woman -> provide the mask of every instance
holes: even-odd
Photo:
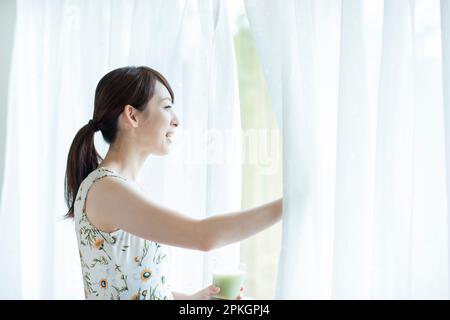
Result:
[[[167,265],[166,245],[204,251],[209,251],[247,238],[269,227],[281,219],[282,209],[282,199],[251,209],[215,216],[200,220],[191,218],[173,210],[160,206],[146,198],[135,181],[145,160],[150,154],[164,155],[169,152],[173,136],[180,122],[172,109],[174,94],[168,82],[159,72],[147,67],[125,67],[111,71],[100,80],[96,88],[93,118],[76,135],[68,153],[65,186],[65,197],[69,210],[65,217],[74,218],[81,262],[86,299],[211,299],[220,289],[212,285],[192,295],[171,291],[166,279]],[[110,146],[104,160],[97,153],[94,144],[94,133],[100,129],[104,139]],[[238,298],[242,298],[242,287]]]

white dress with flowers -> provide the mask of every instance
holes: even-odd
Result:
[[[174,299],[167,280],[168,262],[168,248],[164,245],[138,237],[123,230],[119,230],[109,233],[98,230],[89,220],[85,212],[85,203],[86,195],[93,183],[105,176],[112,176],[128,181],[110,168],[100,167],[93,171],[84,179],[79,188],[74,206],[74,213],[76,233],[77,237],[86,299],[116,299],[149,300],[163,300]]]

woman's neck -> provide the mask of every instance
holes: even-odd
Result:
[[[122,176],[131,181],[137,183],[137,178],[144,162],[146,157],[139,156],[135,153],[131,152],[126,152],[115,150],[110,148],[107,153],[104,159],[100,162],[99,167],[107,167],[112,169],[116,171]]]

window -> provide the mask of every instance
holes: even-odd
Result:
[[[240,98],[243,148],[242,153],[242,210],[263,204],[282,196],[282,165],[281,134],[277,124],[266,82],[252,37],[242,1],[232,1],[230,5],[230,15],[234,30],[234,41],[238,75]],[[241,242],[241,262],[246,263],[247,275],[245,283],[245,295],[255,299],[273,299],[274,297],[281,240],[281,222],[274,226],[248,239]]]

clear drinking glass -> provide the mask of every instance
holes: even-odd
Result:
[[[233,300],[237,298],[240,293],[240,290],[243,285],[245,280],[246,270],[246,266],[244,263],[240,263],[236,266],[223,266],[225,265],[218,266],[216,265],[213,270],[213,285],[220,288],[219,293],[214,296],[217,299],[222,299]]]

